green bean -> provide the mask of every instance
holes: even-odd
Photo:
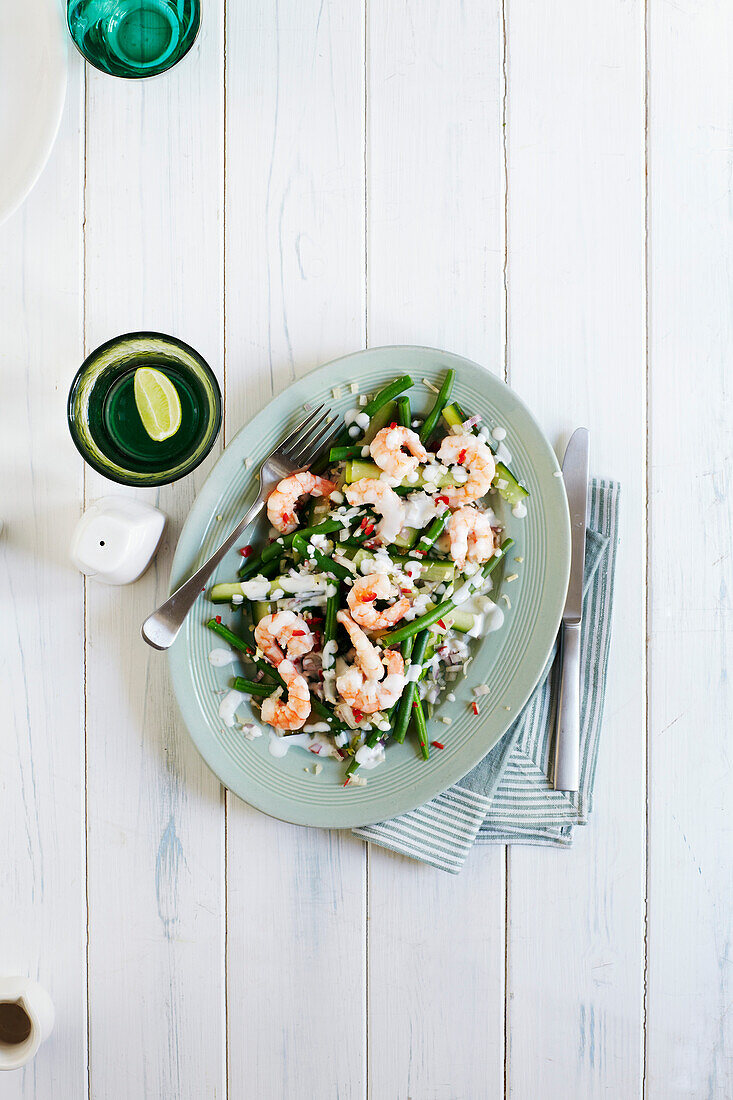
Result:
[[[428,743],[426,722],[421,700],[416,697],[412,703],[412,712],[411,716],[415,726],[418,736],[418,740],[423,759],[427,761],[429,758],[429,747]]]
[[[293,541],[293,549],[305,558],[312,557],[322,571],[342,581],[352,576],[351,571],[341,564],[308,543],[301,534],[297,534]]]
[[[206,622],[206,626],[234,648],[246,654],[254,656],[255,651],[251,645],[220,622],[215,617]]]
[[[341,604],[341,585],[337,582],[335,594],[327,597],[326,609],[323,633],[323,648],[329,642],[335,640],[337,621],[336,616]]]
[[[441,414],[449,399],[455,377],[454,369],[448,369],[434,404],[426,418],[420,430],[420,439],[425,444],[429,443],[430,439],[434,432]]]
[[[400,744],[404,741],[412,710],[412,705],[417,696],[417,683],[411,680],[406,686],[400,699],[393,730],[393,739]],[[404,641],[408,641],[410,636],[415,638],[411,659],[411,665],[423,663],[428,640],[428,630],[423,630],[415,636],[414,634],[405,638]]]
[[[251,695],[265,697],[273,693],[276,689],[276,685],[272,683],[267,684],[262,682],[256,682],[248,680],[242,677],[235,677],[233,684],[235,690]]]
[[[383,646],[392,646],[417,633],[430,627],[457,606],[452,599],[438,605],[434,608],[397,629],[382,636],[379,640],[379,644]],[[481,570],[481,578],[485,580],[502,559],[513,542],[512,538],[507,538],[500,549]]]
[[[329,462],[335,462],[344,461],[356,458],[362,457],[363,444],[354,444],[346,446],[335,446],[330,449],[329,456]]]
[[[387,402],[395,400],[400,394],[412,387],[413,381],[411,377],[406,375],[399,376],[380,390],[362,410],[371,419],[378,410],[382,408]]]
[[[398,423],[403,427],[411,428],[411,408],[409,396],[401,396],[396,400],[397,416]]]
[[[262,571],[263,565],[272,560],[280,558],[284,552],[292,546],[293,540],[297,534],[307,538],[315,534],[327,534],[341,529],[342,525],[338,520],[326,519],[317,524],[279,537],[263,549],[259,557],[245,563],[240,569],[238,575],[243,580]]]
[[[427,552],[434,544],[443,531],[451,512],[447,510],[442,516],[436,516],[425,534],[420,537],[418,549],[422,552]]]

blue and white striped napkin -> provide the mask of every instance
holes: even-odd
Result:
[[[590,489],[590,513],[586,543],[581,664],[581,790],[575,794],[554,791],[548,779],[551,756],[556,677],[550,674],[555,656],[554,651],[532,696],[504,737],[467,776],[424,806],[388,821],[354,830],[360,837],[452,873],[459,873],[473,844],[516,843],[570,846],[574,825],[586,825],[591,806],[601,725],[609,648],[617,542],[619,483],[603,480],[593,480]]]

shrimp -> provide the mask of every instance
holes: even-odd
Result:
[[[336,681],[337,690],[342,697],[354,710],[369,714],[392,707],[399,699],[405,686],[404,661],[399,652],[388,648],[382,655],[386,674],[381,681],[365,678],[363,671],[356,665],[350,667]]]
[[[373,478],[363,478],[346,487],[345,492],[349,503],[353,505],[370,504],[379,512],[382,518],[377,527],[376,533],[383,543],[393,543],[403,525],[404,505],[393,489],[384,482]]]
[[[387,629],[402,619],[410,606],[410,600],[403,596],[389,607],[378,611],[374,605],[377,599],[386,600],[396,594],[396,589],[386,574],[379,572],[356,578],[347,595],[347,602],[353,619],[362,628],[373,631]]]
[[[314,646],[314,638],[308,625],[305,620],[290,610],[285,610],[264,616],[257,624],[254,631],[255,641],[269,662],[276,666],[286,657],[290,660],[294,660],[311,651]]]
[[[373,644],[359,626],[346,611],[340,609],[337,613],[337,620],[346,628],[356,653],[356,665],[367,680],[379,680],[383,674],[383,668],[380,651]]]
[[[478,500],[488,492],[495,473],[494,457],[489,447],[472,435],[452,435],[444,438],[437,453],[438,459],[442,462],[466,467],[469,473],[465,483],[448,488],[441,489],[441,494],[447,497],[451,508]]]
[[[371,456],[376,464],[391,477],[401,481],[416,470],[420,462],[425,462],[429,457],[417,433],[406,427],[392,425],[380,430],[376,435],[370,445]]]
[[[336,483],[305,470],[281,480],[267,498],[267,515],[272,526],[281,533],[288,534],[297,529],[298,521],[295,510],[299,498],[305,495],[318,496],[328,496],[336,490]]]
[[[286,702],[281,699],[282,688],[263,700],[261,708],[261,720],[277,729],[294,730],[301,728],[309,717],[311,710],[310,694],[306,680],[296,669],[290,660],[284,659],[277,665],[277,671],[284,681],[288,696]]]
[[[460,571],[464,568],[466,560],[482,563],[488,561],[493,555],[497,547],[497,539],[488,515],[473,507],[465,506],[453,512],[448,522],[448,531],[450,539],[450,552]]]

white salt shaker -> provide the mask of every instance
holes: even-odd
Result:
[[[134,499],[122,497],[105,497],[86,508],[72,536],[71,559],[82,573],[106,584],[121,585],[132,583],[144,573],[157,551],[166,523],[166,516],[153,506]]]
[[[0,977],[0,1071],[17,1069],[27,1064],[36,1054],[41,1044],[51,1032],[54,1024],[55,1012],[51,998],[45,989],[36,982],[24,977]]]

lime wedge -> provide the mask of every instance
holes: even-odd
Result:
[[[140,367],[134,373],[134,392],[137,409],[146,432],[153,441],[161,442],[175,434],[181,425],[182,413],[180,401],[176,388],[169,378],[162,372],[154,368]]]

